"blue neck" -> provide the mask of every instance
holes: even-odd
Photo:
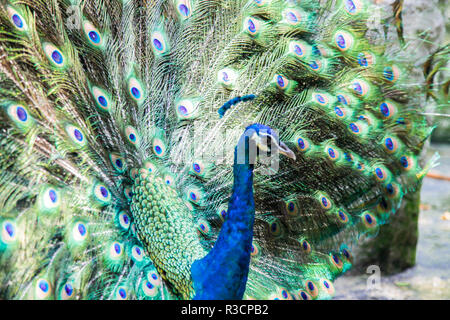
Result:
[[[213,248],[203,259],[195,261],[192,265],[191,269],[191,273],[196,294],[194,299],[204,300],[213,299],[220,300],[224,299],[231,300],[242,299],[245,290],[249,268],[250,258],[252,243],[255,208],[253,194],[253,165],[245,164],[237,164],[237,147],[235,153],[233,193],[229,202],[227,215],[217,240]]]

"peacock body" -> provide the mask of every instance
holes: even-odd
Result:
[[[2,0],[0,11],[0,102],[2,111],[0,127],[0,297],[6,299],[326,299],[334,296],[332,281],[352,266],[351,248],[361,236],[373,236],[399,206],[404,194],[415,189],[432,164],[420,167],[417,158],[431,130],[421,112],[421,85],[411,85],[408,75],[412,67],[387,48],[380,37],[368,37],[367,21],[373,6],[362,0],[331,1],[231,0]]]

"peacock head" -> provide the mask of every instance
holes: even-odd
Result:
[[[257,158],[262,156],[267,157],[272,157],[281,154],[286,156],[294,160],[296,159],[294,152],[285,145],[279,138],[277,133],[271,127],[256,123],[247,127],[241,137],[236,148],[236,153],[235,160],[236,164],[248,164],[252,165],[255,164]]]

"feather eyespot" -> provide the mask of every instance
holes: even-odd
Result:
[[[44,299],[46,299],[50,297],[52,293],[52,287],[50,283],[47,279],[41,278],[36,281],[35,288],[35,298],[39,300]]]
[[[125,129],[125,136],[127,139],[127,140],[131,145],[138,146],[140,142],[140,137],[135,128],[131,126],[127,126]]]
[[[282,228],[281,223],[277,220],[272,220],[274,221],[270,221],[268,224],[269,233],[273,236],[276,237],[278,237],[282,235]]]
[[[394,66],[386,66],[383,70],[383,78],[388,81],[392,83],[394,83],[399,79],[400,71],[397,66],[393,65]]]
[[[293,53],[296,56],[294,57],[303,58],[307,57],[310,50],[311,50],[306,43],[299,41],[291,41],[289,44],[289,52]]]
[[[297,295],[300,298],[298,299],[305,300],[312,300],[311,296],[305,291],[303,290],[298,290]]]
[[[123,255],[123,246],[121,243],[117,242],[113,242],[110,246],[109,251],[110,258],[114,260],[120,259]]]
[[[327,146],[326,151],[329,160],[330,160],[334,162],[340,159],[340,153],[336,148],[328,147]]]
[[[196,101],[189,99],[183,99],[176,104],[176,110],[177,114],[180,119],[191,119],[195,117],[198,113],[199,110],[198,105],[200,105]]]
[[[311,246],[309,242],[305,240],[302,240],[301,243],[301,247],[304,253],[307,254],[311,253]]]
[[[250,253],[251,257],[255,257],[259,256],[260,252],[260,249],[259,245],[254,242],[253,242],[250,251],[251,249]]]
[[[397,139],[396,139],[392,137],[386,137],[384,141],[384,146],[386,150],[389,154],[395,153],[398,149],[398,144]]]
[[[299,150],[300,151],[305,152],[309,150],[310,148],[310,144],[308,140],[304,138],[300,137],[298,138],[297,139],[297,147]]]
[[[50,43],[44,41],[43,45],[43,49],[46,56],[53,66],[60,68],[64,67],[66,65],[65,60],[65,58],[63,54],[57,47]]]
[[[157,272],[154,270],[152,270],[147,273],[147,280],[153,285],[157,287],[160,285],[161,285],[161,279]]]
[[[385,186],[385,192],[388,198],[392,199],[397,197],[400,193],[400,187],[395,183],[390,183]]]
[[[94,199],[98,204],[105,205],[109,204],[111,200],[112,197],[110,192],[109,191],[106,186],[100,183],[96,183],[93,188],[94,192],[93,191]]]
[[[68,282],[63,285],[60,290],[60,296],[62,300],[69,300],[75,297],[74,296],[75,291],[71,283]]]
[[[126,169],[126,164],[125,159],[118,154],[114,153],[110,153],[109,156],[110,161],[115,170],[120,173],[124,173]]]
[[[218,72],[217,79],[219,83],[228,88],[231,88],[235,83],[238,77],[238,75],[236,71],[230,68],[224,68]]]
[[[311,61],[308,65],[308,67],[312,70],[316,72],[318,72],[322,69],[322,65],[323,65],[321,61],[317,60],[315,60]]]
[[[67,125],[65,128],[65,130],[69,137],[74,143],[77,146],[82,147],[86,145],[88,143],[87,142],[81,129],[73,125]]]
[[[227,204],[224,203],[219,206],[216,211],[216,214],[222,222],[224,222],[227,216]]]
[[[247,17],[244,21],[244,31],[250,35],[252,36],[256,36],[259,34],[261,27],[261,22],[257,19],[251,17]]]
[[[129,79],[128,83],[128,87],[129,93],[132,99],[139,103],[143,101],[145,97],[145,94],[141,84],[136,78],[133,77]]]
[[[341,209],[342,210],[338,210],[337,215],[338,219],[340,222],[345,224],[349,222],[349,219],[347,213],[345,212]]]
[[[157,287],[154,286],[150,281],[146,280],[142,282],[142,286],[141,286],[144,293],[147,297],[155,297],[158,293]]]
[[[190,17],[192,14],[191,0],[178,0],[177,3],[176,7],[178,12],[182,19],[186,19]]]
[[[34,123],[34,119],[30,116],[28,111],[26,107],[22,104],[19,104],[13,103],[8,106],[6,110],[9,117],[19,129],[23,131],[27,131],[31,128]]]
[[[363,5],[360,0],[345,0],[344,3],[344,8],[347,13],[351,15],[354,15],[359,13],[363,7]]]
[[[285,10],[282,14],[286,22],[291,25],[296,26],[300,24],[302,22],[303,18],[301,12],[297,11],[299,10],[291,9],[287,9],[289,10]]]
[[[262,6],[266,4],[268,4],[266,3],[270,0],[253,0],[254,3],[258,6]]]
[[[294,217],[298,215],[299,213],[298,205],[297,205],[296,201],[290,200],[291,201],[286,201],[285,204],[286,211],[288,215]]]
[[[210,234],[211,228],[209,224],[206,220],[202,219],[199,221],[197,226],[198,232],[206,236],[208,236]]]
[[[372,53],[368,52],[360,52],[357,57],[357,61],[359,65],[363,67],[367,67],[372,66],[375,62],[375,57]]]
[[[164,157],[164,156],[166,152],[166,146],[161,139],[157,138],[154,138],[153,141],[153,151],[156,156],[160,158]]]
[[[72,238],[75,242],[79,243],[84,242],[88,235],[88,230],[87,226],[83,223],[82,222],[79,222],[75,223],[72,229]]]
[[[5,220],[2,222],[1,237],[1,242],[8,245],[13,244],[17,239],[17,230],[16,223],[10,220]]]
[[[380,167],[376,167],[374,170],[374,174],[377,180],[380,181],[384,181],[386,180],[388,176],[385,169]]]
[[[379,107],[380,111],[382,115],[385,119],[388,119],[395,115],[397,112],[396,108],[395,107],[392,103],[385,101],[387,102],[382,102]]]
[[[319,200],[320,205],[323,209],[327,210],[331,209],[333,205],[331,200],[326,196],[322,194],[319,194],[318,200]]]
[[[90,44],[96,47],[101,47],[103,44],[103,38],[101,34],[97,28],[89,21],[85,20],[83,23],[83,30],[86,37]]]
[[[144,253],[143,248],[137,245],[134,245],[131,249],[131,256],[133,260],[133,261],[138,262],[142,262],[144,259]]]
[[[360,125],[356,123],[350,123],[348,128],[349,128],[350,131],[355,134],[360,134],[362,131],[362,129]]]
[[[168,174],[164,176],[164,181],[166,184],[167,185],[173,187],[175,186],[175,180],[173,176]]]
[[[370,213],[368,212],[366,212],[362,214],[362,218],[364,225],[368,228],[372,228],[376,226],[377,225],[377,221],[375,217]]]
[[[352,83],[351,87],[356,94],[362,97],[367,95],[369,91],[369,86],[366,81],[360,80],[356,80]]]
[[[351,104],[351,100],[349,96],[348,95],[340,94],[336,96],[338,97],[337,98],[340,103],[346,106],[349,106]]]
[[[329,101],[328,97],[326,95],[318,93],[313,93],[314,101],[321,105],[321,106],[325,106],[328,105]]]
[[[337,105],[334,109],[335,113],[338,118],[345,118],[346,116],[346,111],[345,109],[338,106]]]
[[[166,39],[164,35],[161,31],[156,31],[152,33],[151,38],[151,42],[153,50],[156,55],[161,55],[165,54],[168,50],[167,40]]]
[[[22,32],[26,32],[28,30],[28,26],[23,16],[16,10],[10,6],[7,6],[7,13],[14,27],[18,30]]]
[[[334,286],[332,282],[326,279],[320,279],[319,282],[323,291],[327,293],[331,296],[333,296],[335,292]]]
[[[122,286],[120,286],[116,289],[115,300],[127,300],[128,298],[128,293],[126,287]]]
[[[352,48],[354,43],[354,39],[352,35],[350,33],[343,31],[339,31],[337,32],[336,32],[334,37],[335,41],[335,43],[340,51],[346,51]]]
[[[276,74],[274,77],[274,81],[278,88],[283,89],[283,90],[287,88],[289,84],[289,80],[284,76],[280,74]]]
[[[91,90],[92,95],[98,108],[103,111],[109,111],[111,106],[109,95],[106,91],[96,86],[93,86]]]
[[[400,157],[400,164],[403,170],[406,171],[410,171],[415,165],[415,161],[412,157],[405,155]]]
[[[128,231],[129,228],[131,223],[131,219],[129,215],[124,211],[120,211],[117,215],[117,220],[121,229],[124,231]]]
[[[343,266],[343,262],[342,261],[337,254],[331,253],[330,252],[329,259],[332,265],[336,267],[338,270],[342,270]]]
[[[307,292],[310,296],[310,297],[314,299],[315,297],[316,299],[319,294],[319,293],[318,289],[316,285],[313,281],[310,280],[305,282],[305,288]]]

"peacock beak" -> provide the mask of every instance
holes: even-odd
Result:
[[[293,159],[294,161],[296,160],[296,156],[294,152],[286,146],[286,144],[280,141],[279,148],[279,152],[284,155],[288,157],[289,158]]]
[[[284,142],[280,141],[279,142],[276,138],[269,134],[261,133],[260,131],[259,135],[255,134],[254,135],[253,137],[259,149],[263,151],[267,151],[269,150],[268,141],[270,141],[271,146],[270,144],[271,149],[276,149],[279,153],[284,155],[291,159],[296,160],[296,156],[294,152],[290,149],[287,146]]]

